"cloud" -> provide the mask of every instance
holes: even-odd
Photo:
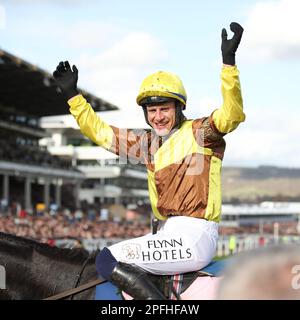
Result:
[[[68,26],[59,26],[59,31],[63,30],[64,35],[65,33],[64,42],[66,43],[65,39],[68,39],[67,45],[75,49],[88,50],[94,49],[107,48],[113,45],[116,40],[126,34],[126,29],[112,23],[103,21],[102,22],[88,21],[81,21],[72,24]]]
[[[187,106],[186,115],[189,118],[193,118],[193,119],[202,117],[207,116],[209,116],[215,109],[219,108],[221,104],[217,98],[208,97],[204,97],[200,98],[196,96],[198,94],[194,91],[195,95],[191,94],[191,97],[188,98],[188,102]]]
[[[113,67],[120,68],[127,67],[131,68],[137,66],[152,65],[167,57],[166,51],[162,47],[158,39],[145,32],[131,32],[107,50],[93,57],[89,56],[82,56],[81,62],[85,64],[85,66],[91,70],[96,67],[105,68],[109,68]]]
[[[71,64],[76,64],[79,70],[79,86],[84,89],[120,107],[128,108],[130,106],[136,107],[135,99],[142,81],[145,76],[158,70],[162,62],[166,61],[168,53],[163,44],[150,33],[133,30],[125,26],[110,22],[109,19],[102,21],[76,20],[66,23],[61,20],[53,21],[54,17],[50,16],[45,19],[41,28],[36,28],[37,22],[41,19],[36,16],[27,23],[25,14],[17,23],[11,26],[10,33],[19,39],[18,43],[19,47],[14,50],[19,56],[22,47],[21,56],[28,59],[33,63],[43,66],[45,60],[50,61],[53,66],[48,72],[52,72],[59,60],[68,59]],[[54,53],[47,52],[38,56],[36,52],[40,47],[40,52],[45,52],[45,47],[55,48]],[[35,58],[31,58],[32,48],[27,46],[28,43],[34,43],[35,47]],[[23,40],[24,46],[20,45]]]
[[[88,53],[82,54],[76,61],[78,67],[80,71],[80,85],[99,96],[111,102],[116,104],[120,107],[127,108],[131,106],[136,107],[135,99],[137,95],[141,82],[145,76],[155,71],[160,63],[168,57],[168,53],[158,39],[145,32],[131,32],[115,42],[111,47],[96,54]]]
[[[6,14],[5,7],[1,5],[0,6],[0,30],[3,29],[5,29],[6,25]]]
[[[126,35],[129,31],[122,27],[107,21],[88,21],[90,20],[73,21],[66,23],[63,21],[55,21],[54,17],[52,16],[47,17],[43,22],[39,22],[40,18],[36,14],[28,24],[27,17],[25,16],[19,18],[17,23],[10,26],[10,31],[15,37],[30,38],[34,43],[38,39],[42,44],[45,39],[45,33],[47,36],[47,42],[56,46],[70,51],[71,50],[91,51],[95,49],[100,50],[106,49],[113,45],[116,40]],[[35,26],[40,24],[43,26],[39,28]]]
[[[246,112],[246,121],[239,126],[237,130],[225,137],[227,144],[225,159],[224,164],[244,165],[273,164],[278,165],[299,167],[300,159],[300,155],[297,149],[297,138],[300,134],[300,129],[298,123],[297,110],[284,115],[283,110],[275,110],[270,107],[264,106],[264,108],[253,108]]]
[[[299,17],[300,7],[300,1],[296,0],[281,0],[279,1],[270,1],[258,2],[252,9],[244,26],[245,30],[243,37],[241,48],[241,57],[249,61],[265,61],[285,59],[300,59],[300,21]]]

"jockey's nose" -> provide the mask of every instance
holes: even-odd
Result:
[[[164,119],[164,115],[162,111],[159,109],[157,109],[155,115],[155,119],[156,121],[160,121]]]

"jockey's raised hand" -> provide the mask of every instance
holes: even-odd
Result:
[[[77,86],[78,76],[78,70],[74,64],[72,68],[72,70],[68,61],[63,62],[61,61],[58,65],[56,69],[53,73],[53,76],[57,84],[64,94],[68,100],[78,94]]]
[[[221,48],[223,60],[223,63],[229,65],[235,65],[235,54],[241,40],[244,29],[238,23],[234,22],[233,21],[230,25],[230,29],[234,34],[232,38],[233,39],[227,39],[227,32],[225,28],[222,29],[222,43]]]

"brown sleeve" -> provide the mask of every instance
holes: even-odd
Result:
[[[152,162],[151,156],[149,154],[149,150],[151,147],[152,142],[152,138],[150,130],[137,129],[135,130],[127,129],[123,129],[112,126],[111,127],[114,133],[114,137],[113,142],[109,151],[110,151],[120,156],[121,158],[131,160],[132,164],[136,164],[141,163],[149,166]]]
[[[218,131],[214,124],[213,120],[211,115],[210,117],[206,117],[199,119],[194,120],[193,123],[193,133],[196,140],[199,145],[203,147],[206,147],[214,149],[224,144],[224,140],[223,137],[225,134]]]
[[[122,158],[129,159],[136,161],[141,160],[142,155],[141,148],[141,144],[140,144],[143,133],[141,130],[136,130],[124,129],[111,126],[114,133],[114,138],[113,142],[109,151],[110,151],[118,155]]]

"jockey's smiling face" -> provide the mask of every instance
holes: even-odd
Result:
[[[155,105],[151,105],[147,106],[147,114],[149,123],[153,128],[155,130],[156,134],[160,136],[164,136],[166,135],[171,131],[175,124],[175,102],[173,101],[168,101],[170,102],[166,102]]]

